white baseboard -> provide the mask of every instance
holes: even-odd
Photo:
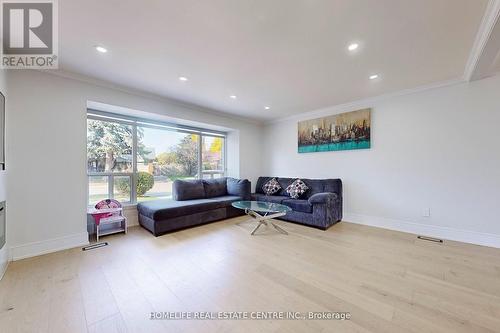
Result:
[[[89,244],[87,232],[71,235],[52,239],[41,241],[14,246],[10,248],[10,257],[12,261],[14,261],[36,256],[50,253],[77,247],[84,246]]]
[[[138,218],[138,213],[136,205],[132,205],[124,208],[123,212],[124,214],[127,218],[127,223],[129,227],[135,226],[139,225]]]
[[[399,231],[437,238],[462,242],[467,243],[492,247],[500,248],[500,235],[466,230],[447,227],[428,225],[407,221],[357,214],[348,213],[344,215],[344,221],[359,224]]]

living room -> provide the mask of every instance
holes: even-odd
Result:
[[[45,0],[36,5],[3,0],[0,137],[0,332],[372,332],[500,332],[500,207],[500,156],[496,153],[500,135],[500,0],[380,1],[145,1],[141,2]]]

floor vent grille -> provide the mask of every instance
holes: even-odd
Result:
[[[102,243],[98,243],[87,246],[82,248],[82,251],[86,251],[95,249],[106,246],[109,244],[106,242],[100,242]]]
[[[443,243],[445,242],[441,239],[434,238],[425,236],[417,236],[417,238],[422,240],[434,242],[439,243]]]

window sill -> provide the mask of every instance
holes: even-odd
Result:
[[[124,210],[136,208],[137,207],[137,203],[122,203],[122,207]],[[93,208],[95,206],[93,205],[88,205],[87,207],[89,208]]]
[[[125,203],[123,204],[122,205],[123,209],[125,210],[129,210],[137,208],[137,203]]]

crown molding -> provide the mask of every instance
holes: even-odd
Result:
[[[373,104],[397,97],[414,94],[430,90],[461,84],[466,82],[463,77],[460,77],[455,79],[433,83],[412,88],[398,91],[373,97],[358,100],[342,104],[335,105],[315,110],[301,113],[290,116],[277,118],[266,122],[263,124],[267,125],[294,120],[300,120],[317,118],[343,112],[363,108],[371,107]]]
[[[477,68],[481,58],[497,22],[500,16],[500,0],[489,0],[485,13],[483,17],[467,62],[464,73],[464,81],[471,81]]]
[[[233,120],[249,123],[255,125],[263,125],[263,122],[255,119],[237,116],[224,112],[199,105],[185,102],[172,98],[151,93],[141,90],[121,85],[76,73],[62,70],[34,70],[36,71],[53,75],[60,77],[77,81],[104,88],[111,89],[132,95],[158,101],[158,102],[167,103],[194,111],[201,112],[213,116],[221,117]]]

